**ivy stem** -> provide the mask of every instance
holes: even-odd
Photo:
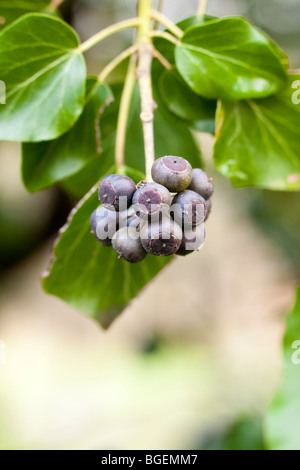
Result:
[[[51,0],[51,4],[50,5],[51,9],[55,9],[54,10],[58,9],[65,0]]]
[[[173,67],[171,63],[154,47],[152,49],[152,53],[153,57],[157,59],[167,70],[171,70]]]
[[[133,92],[135,82],[136,60],[136,56],[133,54],[130,59],[127,72],[120,103],[117,126],[116,138],[115,153],[115,163],[117,168],[121,169],[125,164],[125,151],[126,137],[128,117],[129,113],[131,100]]]
[[[142,122],[143,129],[146,175],[146,179],[148,182],[152,181],[151,169],[155,159],[154,138],[153,119],[154,121],[154,111],[155,105],[153,100],[151,72],[153,47],[150,39],[151,23],[151,0],[139,0],[138,5],[138,15],[141,20],[140,26],[138,30],[138,43],[139,47],[137,76],[139,85],[141,101],[141,111],[140,118]]]
[[[157,6],[156,10],[159,12],[162,12],[163,6],[163,0],[158,0]],[[155,20],[153,27],[154,30],[157,30],[159,26],[159,21]]]
[[[158,37],[166,40],[176,45],[179,45],[180,43],[179,39],[178,39],[171,34],[167,32],[163,31],[151,31],[149,35],[152,39],[154,37]]]
[[[179,38],[180,39],[183,35],[184,34],[182,30],[171,21],[164,15],[158,11],[152,10],[151,9],[150,14],[151,18],[160,23],[164,25],[169,31],[173,33],[173,35]]]
[[[104,82],[110,73],[121,64],[121,62],[133,54],[138,51],[138,46],[137,44],[133,44],[133,45],[125,50],[117,56],[103,68],[102,72],[99,74],[98,78],[100,82]]]
[[[199,3],[197,13],[198,16],[202,16],[205,15],[207,8],[208,0],[200,0]]]
[[[79,45],[79,51],[84,52],[86,51],[101,41],[105,39],[115,33],[125,29],[139,26],[140,22],[140,18],[133,18],[126,20],[122,21],[110,26],[97,33],[84,42]]]

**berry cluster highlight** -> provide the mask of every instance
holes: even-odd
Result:
[[[212,179],[200,168],[193,169],[188,161],[182,157],[172,156],[165,156],[156,160],[152,167],[152,176],[153,182],[142,181],[136,186],[133,180],[127,176],[115,174],[109,175],[102,179],[98,188],[98,195],[101,205],[92,213],[90,221],[92,232],[100,243],[105,246],[112,246],[120,258],[132,263],[140,262],[149,254],[157,256],[170,256],[174,254],[185,256],[200,249],[204,245],[205,235],[204,223],[207,219],[211,210],[211,200],[214,190]]]

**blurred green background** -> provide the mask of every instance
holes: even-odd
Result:
[[[6,343],[6,365],[0,365],[0,449],[228,449],[263,448],[260,419],[273,395],[279,379],[281,360],[280,350],[285,314],[293,303],[295,286],[300,276],[300,194],[276,193],[254,189],[235,189],[214,170],[212,159],[213,138],[199,133],[208,173],[215,179],[214,209],[207,226],[207,240],[203,250],[184,259],[177,259],[150,284],[105,333],[97,325],[57,299],[44,294],[40,285],[40,274],[47,266],[56,231],[63,223],[75,201],[59,187],[34,195],[27,194],[20,179],[20,145],[0,142],[0,340]],[[292,68],[300,67],[300,0],[209,0],[208,13],[216,16],[243,15],[265,30],[290,55]],[[73,0],[63,5],[63,15],[77,30],[82,40],[111,23],[134,15],[136,0]],[[132,40],[131,33],[124,32],[95,47],[87,56],[89,73],[95,73]],[[175,21],[194,14],[198,0],[164,0],[163,12]]]

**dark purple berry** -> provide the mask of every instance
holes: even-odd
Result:
[[[132,205],[128,210],[119,213],[120,217],[119,227],[122,228],[127,226],[128,227],[138,228],[140,224],[141,220],[140,219],[135,212],[135,211]]]
[[[203,223],[206,215],[206,202],[204,198],[197,193],[188,189],[177,194],[174,198],[172,202],[171,210],[171,214],[174,220],[184,228],[187,226],[195,226]]]
[[[140,232],[141,242],[146,251],[154,255],[161,256],[168,256],[176,253],[180,246],[182,238],[182,230],[176,223],[167,217],[163,217],[161,221],[153,223],[149,223],[146,221],[141,225]]]
[[[155,182],[160,184],[164,186],[171,192],[177,192],[185,190],[189,185],[191,181],[192,177],[192,168],[189,162],[182,157],[172,156],[165,156],[160,158],[155,161],[152,167],[152,177]]]
[[[113,235],[112,244],[114,250],[118,253],[119,257],[131,263],[136,263],[142,261],[146,257],[147,253],[144,249],[139,238],[139,234],[135,228],[131,227],[123,227]]]
[[[128,218],[127,219],[127,225],[128,227],[132,227],[136,229],[140,229],[139,228],[141,221],[139,217],[135,214]]]
[[[127,176],[115,174],[112,174],[107,176],[102,179],[99,185],[98,192],[99,199],[102,205],[108,209],[111,210],[121,211],[126,209],[132,205],[132,199],[133,195],[136,190],[136,186],[133,180]]]
[[[186,228],[183,232],[183,236],[181,244],[176,254],[181,256],[185,256],[199,249],[203,245],[205,238],[205,230],[204,223],[203,223],[195,227]]]
[[[95,235],[99,242],[105,246],[110,246],[112,237],[119,228],[119,214],[115,211],[109,210],[102,206],[99,206],[92,214],[90,218],[90,223],[93,234]]]
[[[214,186],[211,178],[209,178],[207,174],[201,169],[196,168],[198,169],[193,169],[192,174],[192,179],[188,189],[195,191],[207,200],[213,195],[214,191]]]
[[[133,204],[136,214],[141,218],[146,220],[150,217],[153,221],[153,217],[162,213],[168,212],[172,200],[171,195],[167,188],[157,183],[149,183],[142,186],[134,193],[133,198]]]
[[[212,200],[210,199],[206,201],[206,212],[205,221],[207,220],[211,212],[212,206]]]

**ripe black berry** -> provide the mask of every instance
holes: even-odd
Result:
[[[90,223],[92,231],[100,243],[106,246],[110,246],[112,237],[119,228],[119,216],[117,212],[109,210],[102,206],[99,206],[92,214],[90,218]]]
[[[157,183],[149,183],[142,186],[134,193],[133,198],[133,203],[136,214],[142,219],[148,219],[149,217],[153,218],[153,217],[162,213],[166,213],[169,209],[172,200],[171,195],[167,188]]]
[[[114,210],[118,211],[127,209],[132,203],[132,197],[136,189],[135,183],[132,179],[124,175],[112,174],[103,178],[99,185],[98,192],[99,199],[103,206],[110,210]]]
[[[212,180],[202,169],[192,169],[192,179],[188,189],[192,190],[196,192],[202,196],[207,200],[212,196],[214,192],[214,188]]]
[[[155,161],[152,167],[152,177],[155,182],[160,184],[166,187],[169,191],[174,192],[178,192],[187,189],[191,181],[192,177],[192,168],[189,162],[182,157],[170,156],[165,156],[160,158]]]
[[[112,245],[114,250],[118,253],[119,257],[131,263],[136,263],[142,261],[146,257],[147,253],[144,249],[142,245],[140,240],[139,235],[136,229],[132,227],[124,227],[117,231],[114,235],[112,239]]]
[[[139,228],[141,221],[139,217],[135,214],[130,217],[127,218],[127,225],[128,227],[132,227],[136,229],[140,229]]]
[[[190,226],[195,226],[203,223],[206,215],[206,202],[204,198],[197,193],[193,191],[189,190],[185,190],[185,191],[178,193],[174,198],[172,202],[171,211],[172,216],[175,221],[183,227]]]
[[[130,226],[134,228],[138,228],[140,223],[140,219],[135,212],[134,208],[132,205],[130,208],[124,211],[120,212],[119,213],[119,228],[128,227]]]
[[[183,232],[183,236],[181,244],[176,254],[181,256],[185,256],[199,249],[203,245],[205,238],[205,230],[204,223],[203,223],[195,227],[186,228]]]
[[[208,218],[211,212],[212,208],[212,200],[210,199],[206,201],[206,213],[204,221],[206,221]]]
[[[141,242],[145,250],[153,255],[162,256],[168,256],[177,252],[181,243],[182,237],[182,230],[176,223],[167,217],[163,217],[161,221],[150,224],[147,220],[141,227],[140,232]]]

